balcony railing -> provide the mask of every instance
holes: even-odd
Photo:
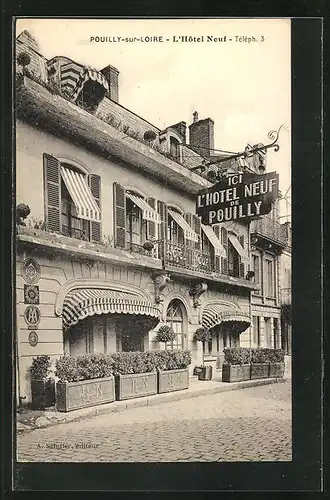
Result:
[[[255,233],[261,236],[271,240],[285,247],[287,243],[287,234],[285,226],[284,226],[268,217],[266,216],[258,220],[252,221],[251,226],[251,234]]]
[[[291,302],[291,288],[282,288],[280,291],[280,300],[282,304],[290,304]]]
[[[162,243],[162,252],[164,256],[164,261],[169,265],[180,268],[209,273],[215,272],[212,257],[210,253],[206,253],[194,248],[190,248],[188,245],[176,244],[168,241]]]
[[[74,238],[86,241],[88,241],[88,235],[87,235],[85,230],[80,229],[71,227],[70,226],[62,225],[62,231],[61,231],[64,236],[68,236]]]

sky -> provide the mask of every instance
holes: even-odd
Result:
[[[26,28],[37,41],[41,52],[47,58],[63,55],[99,70],[109,64],[119,69],[119,103],[162,129],[177,122],[184,121],[189,125],[192,121],[193,112],[197,111],[200,119],[211,117],[215,123],[215,148],[234,152],[243,151],[247,143],[254,144],[258,143],[269,144],[268,132],[284,125],[279,138],[280,151],[268,150],[267,170],[280,173],[280,188],[283,195],[287,194],[289,202],[281,201],[281,216],[290,215],[291,157],[291,102],[290,19],[58,19],[25,19],[17,20],[16,31],[17,35]],[[164,42],[92,42],[90,37],[163,37]],[[173,42],[181,36],[204,37],[204,42]],[[226,41],[206,41],[208,36],[220,39],[226,36]],[[258,41],[244,41],[253,37]]]

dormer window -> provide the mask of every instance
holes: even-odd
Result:
[[[181,156],[181,147],[180,143],[175,137],[171,136],[170,137],[170,152],[171,156],[175,158],[180,160]]]

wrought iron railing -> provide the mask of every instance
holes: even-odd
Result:
[[[61,231],[64,236],[67,236],[78,239],[88,241],[88,235],[85,230],[80,229],[71,227],[70,226],[62,225],[62,229]]]
[[[127,241],[125,246],[126,250],[128,250],[134,253],[136,253],[147,256],[151,256],[152,257],[157,258],[157,248],[155,245],[153,249],[149,250],[148,250],[141,245]]]
[[[251,222],[251,234],[255,233],[258,234],[284,246],[287,244],[287,232],[285,227],[276,221],[273,220],[269,217],[265,216],[260,219]]]
[[[161,252],[164,257],[165,263],[172,266],[202,272],[210,273],[215,271],[213,263],[212,255],[191,247],[188,245],[178,244],[167,241],[162,243],[162,248]]]

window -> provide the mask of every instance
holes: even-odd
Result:
[[[142,211],[132,200],[128,199],[126,201],[126,240],[129,246],[133,250],[135,245],[140,246],[147,240],[147,221],[143,219],[142,215]]]
[[[179,160],[180,160],[181,156],[180,143],[177,139],[171,136],[170,137],[170,152],[171,156]]]
[[[231,276],[235,277],[239,277],[239,263],[240,265],[239,257],[238,253],[233,246],[229,240],[228,243],[228,275]]]
[[[44,168],[45,210],[45,224],[48,231],[59,233],[75,238],[97,241],[101,241],[101,210],[100,206],[101,192],[101,181],[100,176],[93,174],[86,175],[73,165],[61,162],[56,158],[46,153],[43,156]]]
[[[254,273],[254,278],[253,278],[255,283],[260,285],[260,257],[257,255],[253,255],[252,258],[252,269]],[[262,292],[259,290],[254,290],[254,293],[259,295]]]
[[[167,234],[167,238],[171,243],[178,244],[184,244],[184,232],[183,230],[173,218],[169,213],[168,215]],[[174,211],[173,209],[170,210]]]
[[[268,260],[266,260],[266,264],[267,282],[267,289],[266,287],[267,293],[267,297],[272,298],[276,297],[275,296],[275,286],[274,261]]]
[[[259,347],[260,347],[260,317],[256,316],[253,316],[253,345]]]
[[[90,238],[90,233],[89,222],[85,220],[78,217],[77,210],[74,204],[66,186],[62,179],[61,184],[61,201],[62,233],[67,236],[75,238],[89,240]]]
[[[175,300],[171,301],[168,307],[167,311],[166,320],[166,324],[171,327],[177,335],[175,340],[166,344],[166,349],[172,349],[176,350],[183,349],[184,337],[184,325],[183,308],[182,304],[179,300],[175,299]]]
[[[86,320],[82,321],[75,325],[73,325],[67,333],[69,341],[69,348],[70,356],[76,356],[93,353],[94,348],[93,343],[93,337],[92,322],[91,318],[87,318]]]

